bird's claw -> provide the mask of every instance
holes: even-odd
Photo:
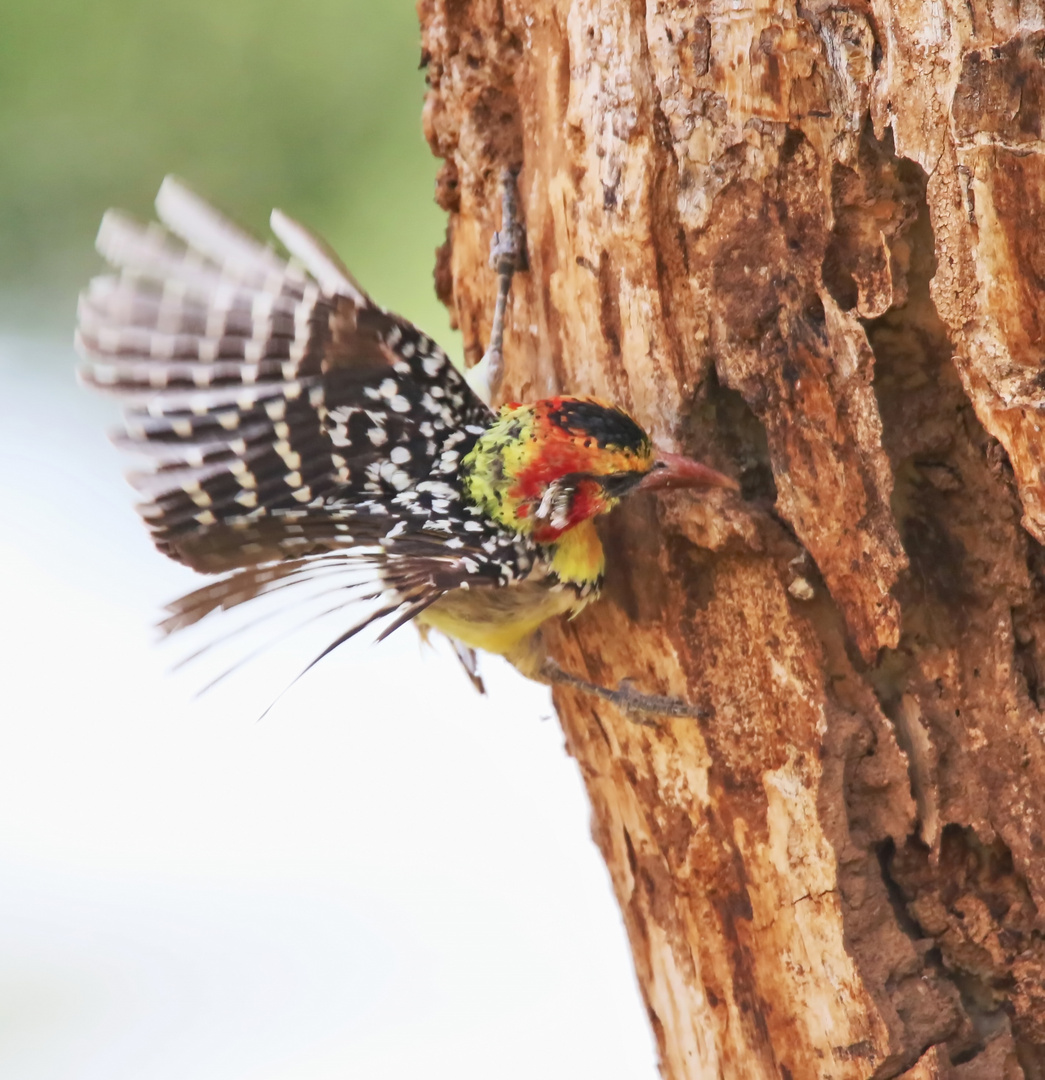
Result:
[[[610,689],[568,673],[549,657],[542,666],[541,674],[547,682],[567,686],[593,695],[615,706],[632,721],[644,726],[656,728],[661,727],[652,717],[659,716],[705,720],[710,714],[705,710],[691,705],[681,699],[669,696],[647,693],[636,689],[630,679],[621,680],[616,689]]]
[[[499,393],[504,371],[503,344],[507,304],[513,274],[528,269],[525,229],[519,218],[516,172],[507,168],[502,175],[502,228],[495,232],[491,244],[490,265],[498,274],[497,292],[488,348],[479,363],[469,370],[466,377],[474,392],[488,405],[492,405]]]
[[[490,251],[490,266],[500,275],[510,275],[528,270],[525,228],[519,218],[517,178],[517,172],[506,168],[502,174],[502,228],[494,233]]]

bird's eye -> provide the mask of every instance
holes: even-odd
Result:
[[[607,496],[615,498],[621,497],[631,490],[642,481],[644,474],[633,471],[626,471],[602,476],[597,478],[601,484]]]

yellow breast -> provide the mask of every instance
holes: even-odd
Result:
[[[524,668],[528,642],[546,620],[564,614],[576,614],[595,596],[604,568],[604,553],[593,523],[586,520],[563,535],[550,551],[548,580],[532,579],[508,586],[453,590],[445,594],[415,619],[418,624],[436,629],[470,647],[507,657],[520,668]]]
[[[561,536],[554,546],[551,562],[551,568],[560,581],[581,587],[597,585],[605,572],[605,555],[593,521],[589,519],[580,523]]]
[[[431,627],[471,647],[500,655],[511,656],[547,619],[581,609],[587,601],[569,587],[551,588],[535,582],[524,582],[515,585],[454,591],[444,595],[415,619],[418,623]]]

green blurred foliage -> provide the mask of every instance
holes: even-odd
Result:
[[[71,323],[74,292],[99,266],[92,239],[104,208],[115,205],[147,217],[162,175],[172,171],[254,231],[266,236],[268,209],[276,204],[327,237],[375,298],[411,317],[446,343],[448,316],[434,298],[431,277],[434,249],[441,241],[446,221],[432,199],[436,166],[420,132],[424,79],[418,68],[419,34],[412,0],[16,0],[5,10],[0,43],[0,295],[5,296],[4,322],[25,320],[25,297],[45,295],[55,324]]]

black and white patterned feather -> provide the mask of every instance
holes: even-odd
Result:
[[[386,619],[386,634],[453,588],[506,585],[530,572],[536,554],[532,544],[489,521],[465,500],[457,481],[457,464],[494,417],[437,345],[408,322],[374,304],[329,249],[302,226],[274,210],[272,227],[293,257],[288,260],[233,225],[176,180],[166,179],[156,201],[162,224],[143,225],[116,211],[106,214],[98,238],[99,251],[120,272],[95,279],[80,298],[77,343],[84,358],[83,381],[126,398],[125,427],[115,440],[148,462],[130,478],[144,498],[139,508],[161,552],[198,570],[226,576],[171,605],[167,630],[190,624],[212,611],[330,576],[332,604],[368,601],[371,609],[338,642],[374,619]]]

